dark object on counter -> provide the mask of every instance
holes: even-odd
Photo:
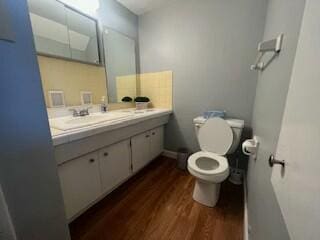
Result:
[[[124,102],[131,102],[134,100],[130,97],[128,96],[124,96],[126,97],[123,97],[121,101]]]
[[[133,100],[136,102],[150,102],[150,99],[147,97],[139,97],[141,96],[137,97]]]

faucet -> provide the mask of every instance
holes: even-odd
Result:
[[[84,116],[90,115],[89,114],[89,109],[92,107],[90,107],[83,109],[79,110],[75,109],[69,109],[69,111],[72,111],[73,117]]]

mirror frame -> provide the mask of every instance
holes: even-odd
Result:
[[[105,49],[103,35],[106,29],[107,30],[111,30],[118,33],[123,35],[128,38],[132,39],[135,43],[135,53],[136,67],[135,65],[136,71],[136,75],[138,75],[137,55],[137,48],[138,44],[135,39],[130,36],[129,35],[118,30],[114,28],[107,26],[103,26],[100,33],[101,35],[101,45],[103,53],[102,52],[103,59],[102,63],[105,68],[106,81],[108,101],[108,104],[128,104],[125,102],[110,102],[110,97],[108,87],[109,81],[107,69],[106,62],[108,61],[106,60],[107,56],[105,54]],[[56,0],[58,1],[60,0]]]
[[[99,21],[94,17],[82,12],[80,10],[68,5],[62,1],[56,0],[58,2],[64,5],[64,7],[69,9],[77,13],[94,21],[96,26],[97,42],[98,53],[99,63],[96,63],[84,61],[66,57],[46,53],[37,51],[37,55],[42,56],[60,59],[70,61],[82,63],[92,65],[98,66],[105,67],[104,60],[104,54],[102,54],[103,47],[101,39],[102,39],[101,32],[99,25]]]

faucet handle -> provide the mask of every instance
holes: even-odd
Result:
[[[80,116],[84,116],[89,115],[89,109],[93,108],[90,106],[86,108],[80,110],[79,113]]]
[[[69,109],[69,111],[71,111],[74,117],[79,116],[79,113],[77,109],[71,108],[73,109]]]

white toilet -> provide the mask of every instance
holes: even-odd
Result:
[[[229,165],[226,156],[224,155],[233,153],[239,145],[241,135],[244,125],[244,120],[213,118],[207,120],[202,117],[194,118],[195,129],[201,150],[198,152],[190,156],[188,160],[188,169],[191,174],[196,177],[196,182],[193,194],[193,199],[202,204],[210,207],[214,207],[219,199],[219,195],[221,182],[227,178],[229,174]]]

